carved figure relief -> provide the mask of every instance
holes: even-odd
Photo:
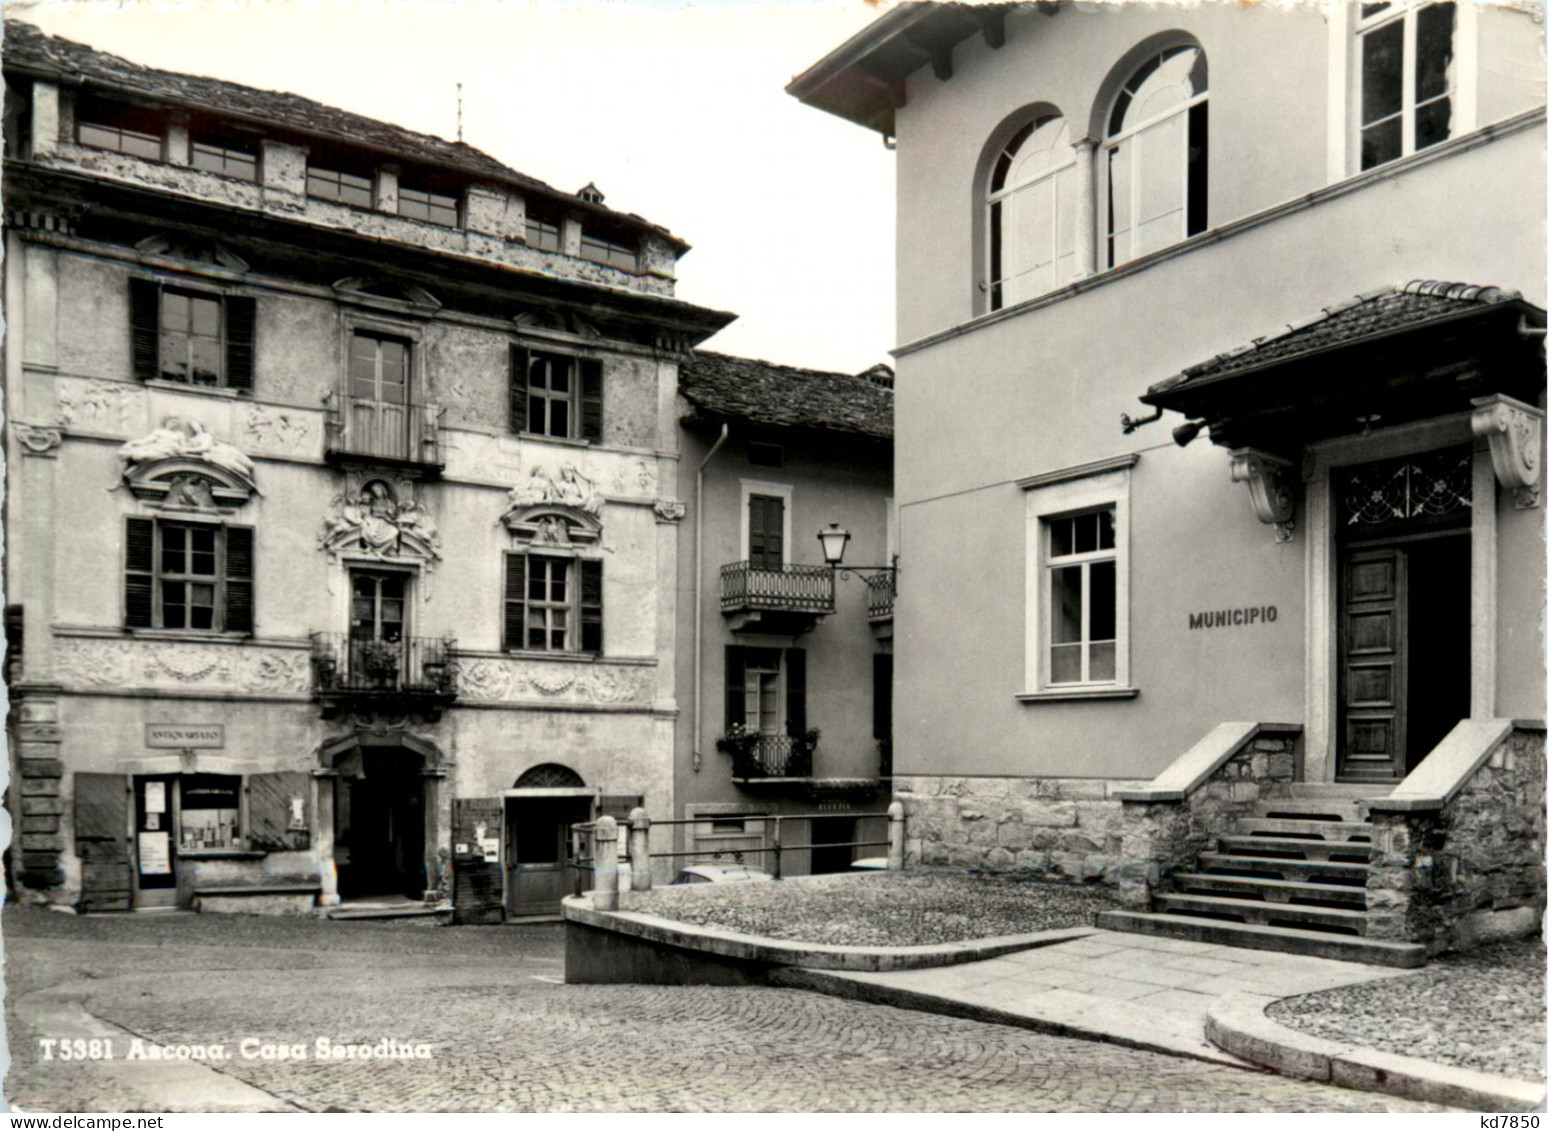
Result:
[[[57,422],[63,427],[124,433],[128,427],[137,388],[120,382],[92,380],[83,387],[78,386],[64,389],[58,394],[56,401]]]
[[[253,462],[236,447],[213,436],[200,423],[168,416],[160,427],[145,436],[121,445],[118,455],[122,463],[121,478],[135,495],[165,508],[216,511],[242,506],[256,490]]]
[[[198,421],[169,416],[164,419],[160,427],[145,436],[121,445],[118,457],[124,462],[126,473],[139,463],[171,459],[193,459],[209,463],[251,483],[254,476],[253,462],[236,447],[215,437]]]
[[[312,423],[302,412],[280,410],[256,405],[249,408],[244,430],[244,436],[250,447],[278,454],[308,455],[312,446]]]
[[[656,489],[657,475],[653,464],[644,459],[636,459],[633,463],[621,465],[615,472],[612,485],[616,494],[625,495],[638,492],[648,495],[654,494]]]
[[[56,642],[56,673],[63,685],[79,687],[122,687],[167,686],[274,694],[304,695],[310,691],[309,654],[295,649],[234,649],[225,644],[177,643],[158,641],[119,641],[67,638]]]
[[[499,519],[518,541],[542,545],[570,546],[578,543],[591,544],[600,541],[601,529],[600,516],[606,501],[593,480],[579,471],[574,463],[563,464],[557,477],[552,476],[541,466],[534,466],[528,477],[508,493],[508,504]]]
[[[524,660],[485,659],[461,662],[458,671],[459,694],[467,699],[484,702],[530,699],[590,703],[644,702],[649,696],[650,674],[647,669],[607,665],[542,664]]]
[[[430,563],[440,559],[440,537],[435,521],[426,509],[411,496],[408,483],[402,481],[395,486],[383,478],[373,478],[356,487],[352,485],[334,499],[324,519],[324,530],[319,536],[319,546],[336,558],[341,552],[352,551],[382,558],[415,557]]]

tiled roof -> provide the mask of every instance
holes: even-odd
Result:
[[[1479,306],[1494,305],[1522,299],[1518,292],[1495,287],[1425,280],[1416,280],[1367,293],[1328,307],[1310,317],[1284,327],[1239,348],[1185,369],[1182,373],[1152,386],[1149,393],[1161,393],[1189,382],[1218,377],[1291,360],[1304,355],[1445,319]]]
[[[890,385],[879,381],[873,369],[857,375],[797,368],[699,350],[679,365],[679,392],[704,415],[778,426],[846,432],[891,440],[893,433],[893,393]]]
[[[636,215],[613,212],[510,168],[484,152],[466,144],[415,132],[289,93],[263,90],[212,78],[153,69],[64,38],[48,35],[27,22],[7,19],[4,23],[3,51],[5,68],[73,83],[82,81],[173,106],[206,110],[230,119],[248,121],[330,138],[509,185],[576,202],[587,211],[625,216],[642,226],[652,228],[683,250],[687,246],[664,230]]]

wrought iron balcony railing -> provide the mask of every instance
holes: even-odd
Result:
[[[320,697],[357,696],[403,696],[452,700],[456,694],[455,639],[448,637],[425,638],[414,637],[393,641],[351,638],[345,633],[312,633],[313,692]]]
[[[799,565],[788,564],[775,568],[756,567],[745,561],[723,565],[721,571],[721,604],[723,613],[741,610],[758,610],[828,614],[834,611],[834,572],[827,566]]]
[[[326,455],[330,457],[349,456],[438,469],[444,466],[439,427],[440,407],[430,405],[392,404],[359,398],[335,396],[331,401],[326,423]]]
[[[813,753],[816,743],[805,738],[792,736],[759,734],[749,735],[735,743],[732,750],[734,779],[787,778],[811,778],[813,771]]]
[[[864,577],[868,590],[868,615],[870,620],[875,621],[888,620],[892,618],[896,587],[896,571],[889,570]]]

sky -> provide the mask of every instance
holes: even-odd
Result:
[[[862,0],[726,0],[696,4],[673,0],[305,0],[84,3],[61,0],[9,0],[4,14],[142,64],[286,91],[447,139],[457,136],[457,83],[462,83],[463,138],[508,165],[569,192],[595,181],[610,206],[662,224],[694,246],[678,263],[678,298],[740,315],[705,348],[813,368],[856,373],[887,358],[894,341],[894,160],[878,134],[801,104],[783,91],[790,79],[878,17],[883,10]]]

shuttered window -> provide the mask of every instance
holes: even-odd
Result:
[[[749,565],[756,569],[780,570],[783,564],[784,516],[784,501],[782,497],[753,494],[748,497]]]
[[[797,648],[784,649],[756,648],[732,645],[725,649],[726,727],[741,725],[756,733],[801,736],[807,728],[805,650]]]
[[[602,360],[593,358],[580,358],[512,345],[510,352],[510,426],[512,431],[568,439],[582,439],[600,443],[603,438],[604,404],[604,376]]]
[[[188,384],[246,390],[253,386],[256,303],[252,298],[164,285],[152,279],[130,279],[131,352],[134,375],[139,380],[159,379]]]
[[[603,650],[603,561],[594,559],[580,559],[512,552],[506,555],[503,595],[503,647],[509,651],[561,651],[600,654]]]
[[[126,520],[125,553],[125,626],[206,632],[253,633],[253,529],[248,527],[166,522],[134,516]]]

